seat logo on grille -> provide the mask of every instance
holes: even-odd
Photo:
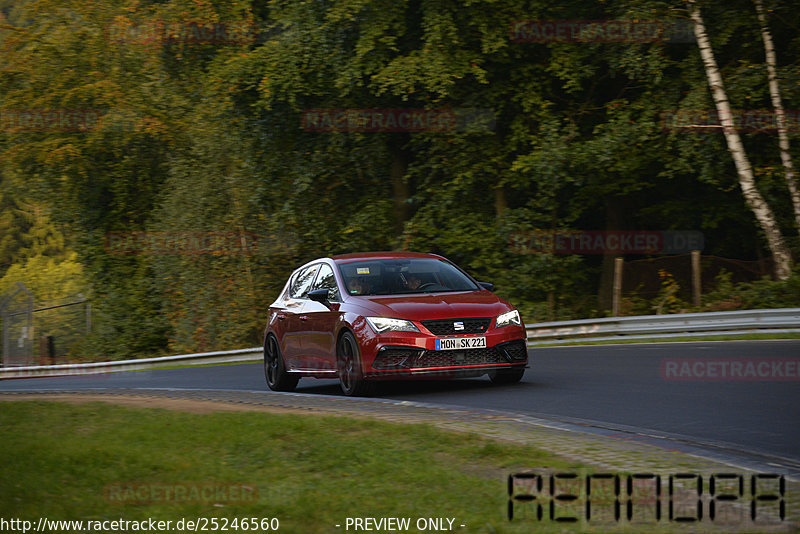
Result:
[[[462,331],[464,330],[464,326],[463,322],[457,321],[453,323],[453,326],[454,330],[458,331]]]

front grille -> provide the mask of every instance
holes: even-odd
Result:
[[[508,363],[508,359],[503,352],[494,347],[488,348],[443,351],[397,348],[385,348],[380,351],[373,362],[372,368],[382,370],[441,367]]]
[[[506,358],[494,347],[489,348],[460,350],[438,351],[424,351],[414,363],[414,367],[422,368],[427,367],[438,367],[468,365],[477,365],[503,363],[507,363]]]
[[[525,361],[527,357],[527,348],[524,340],[516,340],[488,348],[438,351],[407,347],[386,347],[380,350],[372,364],[373,368],[379,370],[394,370],[418,368],[449,367],[480,365],[505,364]]]
[[[484,333],[489,329],[488,328],[492,318],[457,318],[453,319],[420,321],[433,335],[475,334]],[[456,330],[455,323],[463,323],[463,330]]]

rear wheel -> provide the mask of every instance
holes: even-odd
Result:
[[[372,384],[364,379],[360,363],[360,351],[355,337],[349,332],[345,332],[340,338],[337,347],[337,370],[342,390],[346,396],[359,396],[368,395],[372,389]]]
[[[490,380],[495,384],[511,384],[519,382],[522,378],[526,368],[512,368],[510,369],[500,369],[490,373]]]
[[[293,391],[296,387],[299,380],[298,376],[289,374],[286,370],[277,340],[274,336],[269,335],[265,344],[264,353],[264,367],[266,382],[270,389],[276,391]]]

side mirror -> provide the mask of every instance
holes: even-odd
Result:
[[[490,282],[479,282],[477,283],[485,289],[491,291],[493,291],[494,287],[494,284]]]
[[[319,289],[307,292],[307,297],[310,299],[324,304],[328,302],[329,290],[325,288]]]

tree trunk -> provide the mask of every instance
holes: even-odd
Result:
[[[800,195],[795,179],[795,174],[789,147],[789,142],[785,112],[782,103],[776,69],[776,55],[763,7],[762,0],[754,0],[763,38],[768,75],[771,100],[775,111],[781,158],[784,169],[785,180],[790,193],[797,229],[800,234]]]
[[[398,140],[390,146],[391,158],[390,175],[394,205],[394,237],[397,238],[402,234],[404,227],[410,216],[409,202],[410,188],[406,176],[408,165],[407,155],[402,147],[403,143]]]
[[[730,154],[733,159],[744,198],[764,232],[775,263],[775,276],[782,281],[791,275],[791,256],[783,238],[773,212],[756,187],[752,169],[739,135],[734,126],[730,105],[711,47],[700,11],[694,0],[688,0],[690,17],[694,23],[694,28],[700,53]]]
[[[495,213],[498,218],[503,215],[507,208],[507,199],[504,186],[500,185],[495,188],[495,196],[494,201]]]

